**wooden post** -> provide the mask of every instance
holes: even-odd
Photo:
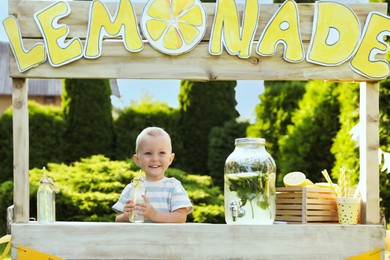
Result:
[[[367,224],[380,224],[379,195],[379,166],[378,162],[379,136],[379,82],[369,83],[363,83],[360,84],[360,148],[360,187],[362,199],[362,205],[361,222]]]
[[[12,81],[13,86],[12,93],[13,119],[13,154],[14,184],[14,222],[29,222],[29,130],[28,107],[28,85],[26,79],[18,78],[13,78]]]

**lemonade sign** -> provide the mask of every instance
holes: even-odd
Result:
[[[231,55],[244,59],[251,57],[253,43],[257,40],[256,54],[262,56],[274,56],[279,43],[284,46],[283,57],[286,62],[299,63],[305,61],[322,66],[338,66],[348,61],[352,70],[365,77],[378,80],[386,77],[390,74],[389,63],[384,59],[377,58],[377,54],[385,54],[389,48],[384,38],[390,34],[390,17],[377,12],[370,12],[363,27],[354,11],[342,3],[329,1],[316,1],[311,38],[307,53],[305,53],[300,32],[300,22],[298,6],[295,1],[287,0],[283,3],[268,22],[258,40],[254,38],[259,22],[261,5],[258,0],[246,0],[241,21],[235,0],[216,0],[215,13],[212,23],[208,50],[211,55],[221,55],[224,49]],[[115,15],[111,15],[104,3],[98,0],[94,0],[90,3],[88,26],[84,46],[78,37],[68,39],[70,28],[65,24],[60,24],[59,20],[71,14],[71,9],[68,3],[64,1],[55,2],[34,15],[35,21],[43,37],[43,43],[39,43],[29,49],[25,48],[22,39],[20,26],[16,17],[8,16],[3,22],[19,71],[24,72],[48,60],[51,66],[60,67],[83,58],[88,59],[98,59],[102,54],[102,43],[104,38],[120,37],[126,50],[131,53],[141,52],[145,45],[140,32],[155,50],[167,55],[180,55],[191,51],[202,41],[207,30],[207,14],[200,0],[148,0],[140,17],[139,26],[131,0],[119,0]]]

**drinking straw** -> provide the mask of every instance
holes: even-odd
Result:
[[[349,197],[349,193],[350,179],[350,173],[351,172],[347,171],[345,173],[345,180],[346,192],[345,197]]]
[[[340,197],[335,189],[333,185],[333,183],[326,169],[322,171],[322,173],[328,183],[329,184],[336,195],[338,197]]]
[[[360,190],[360,181],[359,181],[355,191],[353,195],[354,198],[357,198],[359,194]]]
[[[344,167],[341,167],[340,170],[339,181],[339,185],[341,190],[340,195],[342,197],[346,197],[346,178],[345,171]]]

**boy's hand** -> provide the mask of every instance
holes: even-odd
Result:
[[[144,195],[142,195],[143,199],[144,199],[144,203],[136,203],[136,209],[139,210],[140,210],[140,215],[142,215],[147,219],[152,220],[157,213],[157,212],[150,203],[149,199]]]
[[[127,200],[125,206],[124,204],[123,213],[126,217],[129,217],[132,213],[133,212],[135,207],[132,200]]]

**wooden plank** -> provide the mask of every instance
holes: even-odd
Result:
[[[28,1],[30,0],[19,1],[9,0],[9,13],[17,17],[22,31],[22,38],[43,38],[33,18],[34,13],[42,10],[54,3],[56,1]],[[60,21],[61,24],[66,24],[70,27],[69,38],[77,37],[85,39],[88,25],[90,1],[68,1],[71,10],[71,14]],[[298,4],[298,8],[300,17],[301,30],[301,34],[303,41],[309,41],[311,35],[315,4],[304,4]],[[347,5],[356,13],[363,27],[367,17],[367,14],[371,11],[377,11],[386,14],[387,8],[386,3],[373,3],[369,4],[351,4]],[[254,39],[258,40],[266,25],[280,6],[280,4],[260,4],[260,15],[257,30]],[[215,11],[215,3],[203,3],[207,16],[207,30],[204,37],[204,41],[209,39]],[[139,23],[140,17],[145,3],[135,3],[134,0],[133,7]],[[117,3],[105,3],[111,15],[114,15],[117,8]],[[238,9],[241,15],[244,8],[244,4],[239,4]]]
[[[302,205],[301,203],[297,204],[289,204],[291,203],[286,204],[282,204],[280,202],[280,204],[278,203],[276,207],[277,207],[277,209],[302,209]]]
[[[337,222],[338,220],[337,214],[333,216],[309,216],[307,217],[307,221],[308,223],[313,222]]]
[[[334,205],[336,204],[336,200],[335,199],[331,200],[317,199],[307,199],[306,202],[308,204],[319,204],[326,205],[324,204]]]
[[[215,224],[152,224],[102,223],[60,222],[47,225],[34,223],[27,224],[13,224],[12,229],[12,257],[16,260],[17,246],[22,245],[39,251],[69,259],[233,259],[343,259],[378,248],[382,250],[381,255],[384,256],[384,249],[385,227],[378,225],[336,225],[332,224],[310,225],[237,225]]]
[[[277,203],[280,204],[302,204],[303,200],[304,202],[305,200],[301,198],[296,198],[294,199],[277,199]]]
[[[362,200],[361,223],[374,224],[380,224],[379,191],[379,167],[378,163],[379,135],[379,83],[361,83],[360,86],[360,181],[361,183],[360,188]]]
[[[325,211],[317,210],[315,211],[308,211],[307,214],[309,216],[331,216],[336,217],[336,221],[337,220],[337,216],[338,216],[337,212],[333,211]]]
[[[276,214],[279,215],[297,215],[301,216],[302,215],[302,211],[300,210],[287,210],[279,209],[279,206],[277,210],[276,209]]]
[[[334,204],[330,204],[326,205],[322,204],[322,205],[309,204],[308,206],[307,204],[307,209],[318,210],[337,210],[337,206]]]
[[[13,85],[12,92],[13,120],[13,155],[14,177],[14,222],[29,222],[29,131],[28,108],[28,85],[26,79],[14,78],[12,80]]]
[[[286,62],[283,58],[282,46],[279,46],[277,53],[271,57],[261,57],[255,53],[256,43],[252,49],[252,56],[248,59],[241,59],[237,57],[228,55],[225,50],[221,56],[213,56],[208,53],[208,41],[216,5],[212,3],[204,3],[208,16],[208,31],[204,38],[204,43],[199,45],[189,53],[178,56],[167,56],[153,49],[146,43],[144,49],[138,53],[131,53],[125,50],[122,42],[111,42],[103,43],[103,55],[97,60],[89,60],[83,59],[60,68],[53,68],[47,63],[30,70],[26,73],[19,73],[12,52],[10,76],[15,77],[48,78],[112,78],[135,79],[171,79],[208,80],[322,80],[347,81],[365,81],[370,80],[352,71],[348,63],[335,67],[327,67],[311,64],[304,61],[298,64]],[[23,37],[34,38],[34,42],[23,41],[26,46],[30,46],[34,43],[43,42],[42,37],[33,19],[34,13],[45,8],[55,2],[45,1],[9,1],[9,12],[17,17],[20,23]],[[69,2],[73,13],[60,21],[70,26],[70,37],[76,37],[85,38],[87,29],[89,5],[91,3],[84,1]],[[298,4],[301,17],[301,28],[303,40],[307,43],[310,39],[314,10],[314,4]],[[377,11],[386,13],[386,4],[374,4],[350,4],[363,23],[369,11]],[[263,28],[281,4],[272,4],[270,5],[262,5],[259,24],[255,39],[259,38]],[[143,10],[143,4],[134,4],[138,17]],[[116,9],[116,3],[106,3],[113,14]],[[307,50],[308,42],[304,48]],[[86,65],[89,69],[85,70]]]
[[[29,70],[24,73],[19,72],[13,55],[10,56],[10,76],[15,77],[42,78],[108,78],[131,79],[163,79],[214,80],[320,80],[324,79],[338,81],[367,81],[368,79],[354,72],[347,63],[334,67],[327,67],[311,64],[305,61],[298,63],[289,63],[284,60],[282,46],[278,47],[275,56],[269,57],[262,57],[256,54],[247,59],[243,59],[230,55],[225,52],[219,56],[213,56],[208,53],[208,47],[207,43],[202,43],[192,51],[184,55],[178,56],[170,56],[159,53],[147,44],[140,53],[131,53],[126,50],[121,42],[115,41],[105,41],[103,45],[103,54],[99,59],[95,60],[82,59],[59,68],[54,68],[47,62]],[[27,46],[32,46],[37,40],[29,40]]]

